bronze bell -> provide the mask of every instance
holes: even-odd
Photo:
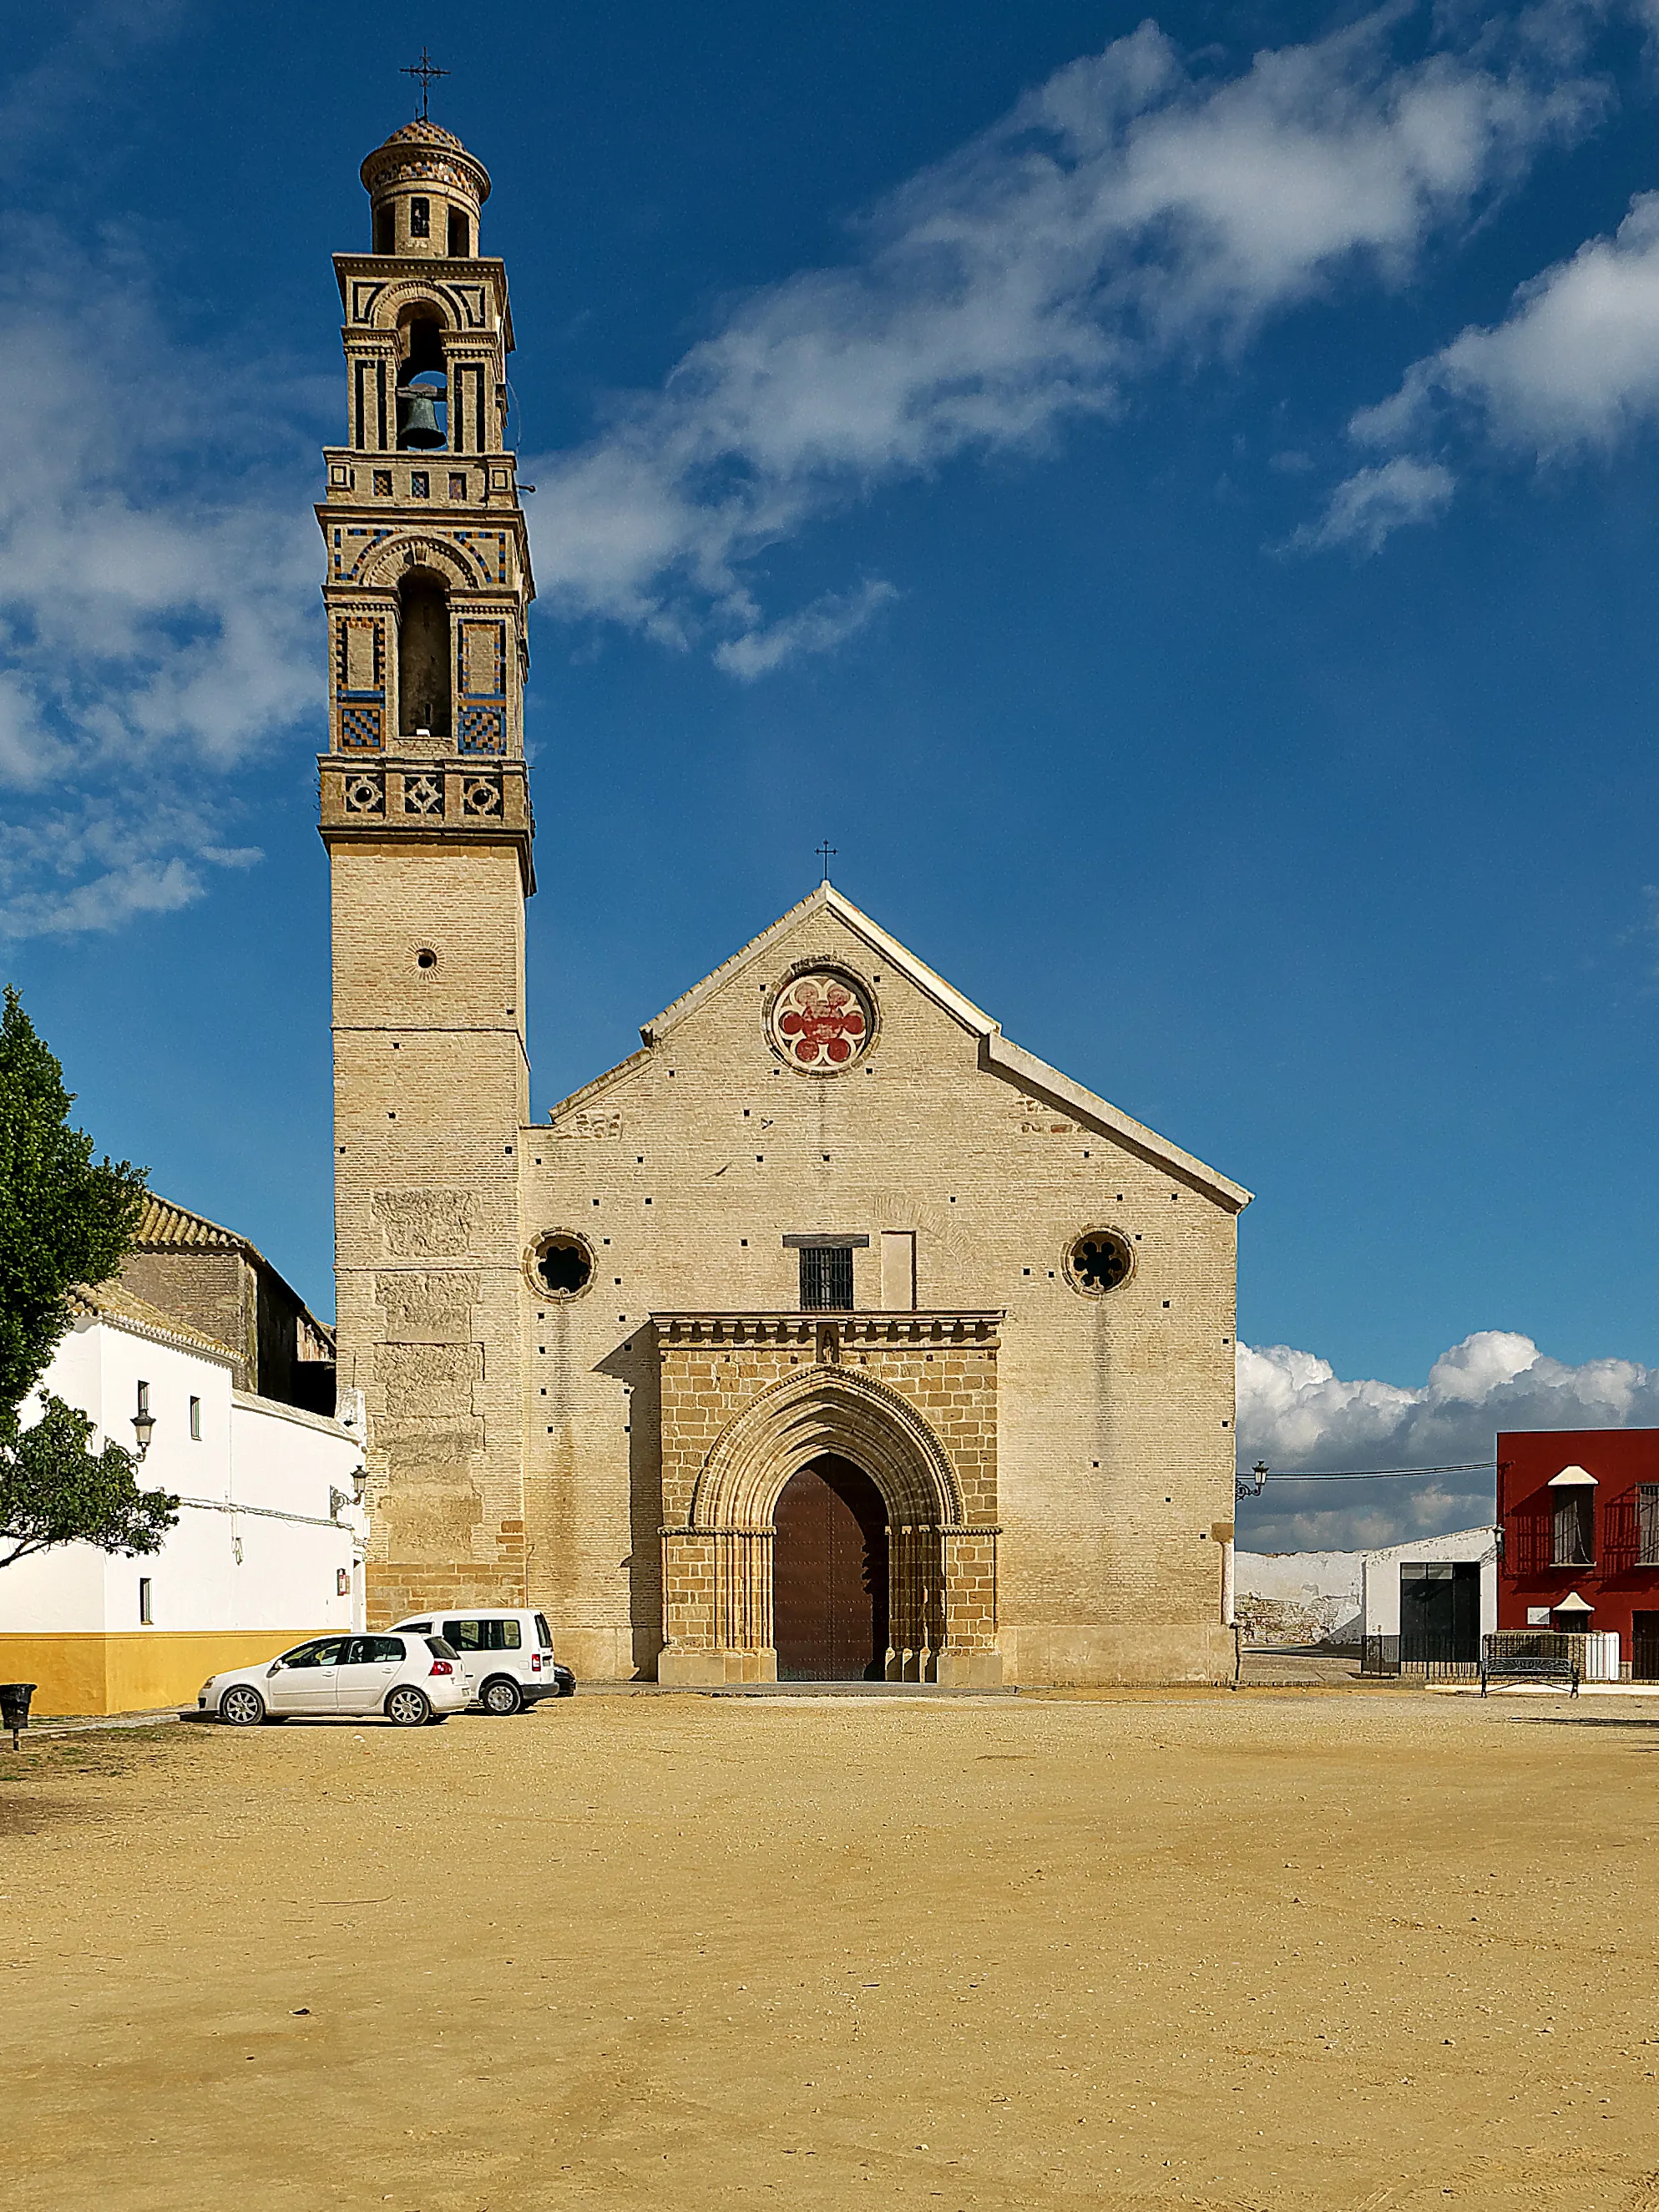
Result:
[[[422,450],[443,447],[447,441],[437,419],[435,394],[428,386],[400,386],[397,392],[397,446],[398,450]]]

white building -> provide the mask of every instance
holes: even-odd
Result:
[[[0,1570],[0,1680],[36,1682],[35,1712],[100,1714],[191,1701],[207,1674],[266,1657],[308,1632],[362,1625],[364,1517],[357,1503],[362,1455],[358,1435],[336,1420],[233,1388],[234,1353],[211,1338],[115,1285],[75,1292],[76,1322],[61,1342],[40,1387],[89,1414],[100,1437],[133,1448],[133,1418],[143,1406],[155,1425],[138,1480],[179,1497],[179,1519],[159,1553],[135,1559],[111,1557],[86,1544],[63,1546]]]
[[[1364,1637],[1405,1638],[1407,1656],[1454,1657],[1472,1664],[1479,1655],[1479,1638],[1497,1627],[1497,1546],[1495,1528],[1485,1526],[1370,1551],[1236,1554],[1236,1613],[1249,1639],[1256,1643],[1353,1644]]]
[[[1480,1638],[1498,1628],[1497,1530],[1490,1525],[1434,1537],[1418,1539],[1362,1555],[1364,1632],[1366,1636],[1402,1637],[1401,1657],[1447,1657],[1469,1663],[1479,1658]]]

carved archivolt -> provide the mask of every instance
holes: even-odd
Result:
[[[410,568],[428,568],[465,589],[477,589],[489,580],[481,568],[447,539],[400,533],[381,542],[367,559],[355,580],[365,585],[394,587]]]
[[[467,327],[468,319],[448,289],[427,281],[404,281],[388,284],[372,302],[372,325],[377,329],[395,331],[401,309],[410,305],[430,307],[447,331],[459,332]]]
[[[867,1472],[883,1494],[893,1526],[957,1527],[964,1518],[960,1485],[939,1438],[908,1401],[887,1385],[848,1370],[815,1369],[772,1385],[736,1415],[714,1443],[698,1476],[689,1518],[692,1528],[755,1528],[770,1523],[778,1497],[793,1474],[825,1452],[843,1455]]]

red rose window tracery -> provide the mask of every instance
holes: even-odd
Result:
[[[872,1015],[867,1002],[854,985],[836,975],[821,973],[798,977],[781,992],[773,1007],[772,1023],[775,1041],[786,1058],[799,1066],[826,1073],[844,1066],[858,1057],[869,1043]]]

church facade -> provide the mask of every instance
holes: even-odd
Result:
[[[1004,1038],[998,1025],[826,882],[643,1029],[641,1050],[532,1124],[524,1015],[525,901],[535,888],[521,717],[532,573],[504,415],[511,322],[504,268],[480,250],[488,175],[451,133],[417,120],[367,158],[373,252],[339,256],[349,442],[325,456],[331,731],[319,769],[333,897],[338,1374],[368,1412],[371,1620],[456,1601],[538,1606],[578,1674],[705,1686],[781,1678],[913,1680],[949,1686],[1218,1680],[1231,1666],[1222,1591],[1231,1534],[1236,1226],[1249,1193]]]

